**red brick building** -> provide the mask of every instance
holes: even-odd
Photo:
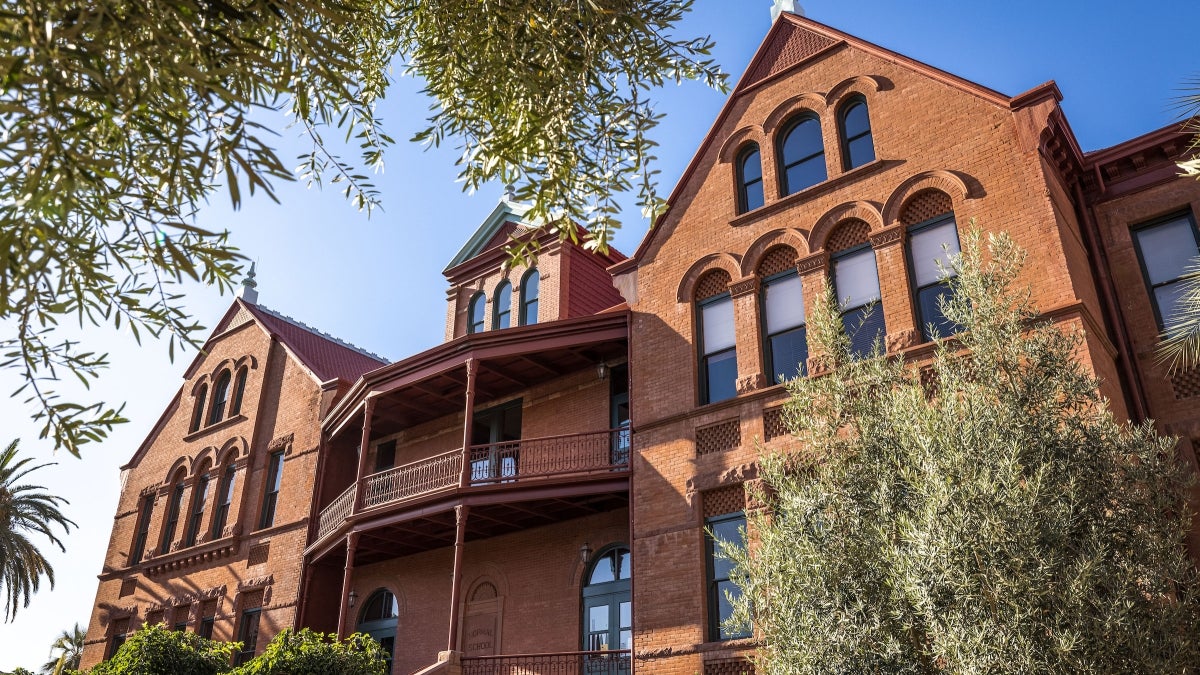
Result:
[[[919,362],[933,352],[926,325],[937,324],[938,260],[973,219],[985,232],[1008,231],[1030,255],[1023,279],[1044,315],[1087,334],[1079,357],[1096,375],[1118,416],[1156,420],[1194,464],[1193,439],[1200,438],[1200,374],[1169,375],[1152,357],[1158,332],[1171,317],[1183,262],[1199,250],[1200,183],[1175,175],[1187,138],[1168,127],[1094,153],[1079,149],[1051,82],[1012,98],[795,14],[783,13],[776,21],[670,197],[670,208],[632,256],[597,257],[572,244],[545,239],[536,269],[507,268],[502,244],[510,237],[539,237],[518,205],[503,201],[444,272],[449,285],[445,343],[391,365],[257,305],[253,292],[234,303],[150,437],[130,461],[89,634],[85,665],[98,661],[136,624],[156,620],[229,639],[259,634],[255,648],[285,625],[372,633],[394,653],[393,672],[543,672],[561,666],[591,672],[740,674],[755,637],[723,634],[719,626],[727,579],[704,531],[731,532],[743,521],[743,483],[756,477],[757,441],[769,450],[786,448],[780,378],[808,374],[805,312],[831,282],[861,346],[881,335],[888,350]]]

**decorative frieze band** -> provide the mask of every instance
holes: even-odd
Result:
[[[898,225],[880,231],[874,234],[870,235],[869,239],[873,248],[878,248],[900,242],[903,236],[904,230],[903,226]]]
[[[801,259],[797,263],[797,270],[801,275],[822,270],[827,266],[828,260],[828,255],[822,252],[811,255]]]

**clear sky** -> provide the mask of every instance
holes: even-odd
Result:
[[[428,152],[403,142],[388,155],[386,172],[378,178],[386,209],[367,220],[332,189],[311,192],[298,183],[279,187],[280,205],[259,196],[234,213],[222,197],[200,214],[199,225],[212,229],[230,228],[234,244],[258,264],[260,303],[396,361],[442,341],[446,306],[441,270],[495,205],[501,186],[468,196],[455,181],[454,148]],[[1009,0],[1002,2],[865,0],[806,0],[803,7],[811,18],[1013,96],[1054,78],[1064,94],[1063,108],[1084,150],[1100,149],[1174,122],[1179,114],[1172,103],[1185,82],[1200,73],[1193,51],[1195,26],[1200,25],[1200,4],[1194,0],[1155,0],[1137,3],[1108,0]],[[85,398],[127,402],[130,421],[103,444],[86,448],[82,461],[62,453],[53,458],[18,397],[3,404],[4,440],[20,435],[25,449],[59,464],[34,475],[52,492],[71,499],[65,513],[80,526],[67,539],[68,552],[49,555],[58,576],[54,591],[45,587],[12,624],[0,624],[0,670],[40,667],[56,634],[77,621],[86,626],[120,488],[117,468],[127,461],[176,391],[193,352],[169,362],[165,343],[135,344],[131,338],[103,329],[85,331],[82,336],[95,350],[111,352],[113,366]],[[722,95],[695,83],[655,92],[660,111],[668,114],[658,132],[662,193],[668,193],[725,101]],[[711,34],[717,43],[716,58],[734,78],[739,77],[769,26],[770,0],[700,0],[680,34]],[[428,107],[413,81],[400,80],[381,110],[393,138],[406,138],[420,128]],[[201,288],[188,297],[188,307],[206,325],[213,326],[232,300]],[[625,226],[615,245],[630,254],[648,229],[629,199]],[[17,386],[10,374],[0,374],[0,392]],[[297,142],[282,154],[299,155],[304,147]]]

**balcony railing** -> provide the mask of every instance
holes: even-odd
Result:
[[[471,446],[464,451],[459,449],[372,474],[362,479],[361,508],[367,509],[407,501],[464,485],[468,488],[628,470],[631,438],[628,428],[597,432],[526,439]],[[352,513],[356,486],[352,485],[320,512],[316,537],[320,539],[335,531]]]
[[[462,675],[615,675],[631,672],[631,654],[629,650],[615,650],[613,651],[570,652],[501,656],[467,657],[462,658]]]

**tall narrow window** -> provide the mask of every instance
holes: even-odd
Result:
[[[129,565],[136,565],[140,563],[144,555],[147,542],[155,497],[151,494],[142,497],[138,519],[137,530],[129,558]]]
[[[248,368],[244,367],[239,370],[234,386],[234,393],[232,402],[230,406],[229,415],[230,417],[240,414],[242,405],[248,372]]]
[[[256,590],[245,594],[242,598],[242,611],[238,627],[237,640],[242,643],[241,650],[234,654],[234,665],[242,665],[254,657],[256,651],[261,610],[263,602],[264,591]]]
[[[766,363],[770,364],[770,374],[772,381],[777,383],[800,376],[806,375],[807,347],[805,313],[802,283],[795,267],[789,270],[768,277],[763,281],[762,294],[762,305],[766,337]]]
[[[697,293],[699,298],[697,305],[699,334],[698,339],[700,358],[700,403],[705,404],[724,400],[736,396],[736,383],[737,369],[733,304],[729,291],[709,295],[715,290],[727,285],[728,274],[710,274],[700,282],[700,287],[707,287]]]
[[[224,471],[219,485],[211,535],[211,539],[217,539],[222,536],[228,517],[233,497],[236,470],[232,459]]]
[[[389,469],[395,466],[396,452],[396,440],[383,441],[376,446],[375,467],[375,473]]]
[[[111,659],[125,642],[131,632],[130,623],[130,618],[126,617],[119,619],[112,620],[112,633],[109,646],[106,655],[106,659]]]
[[[843,168],[849,170],[875,160],[875,154],[866,99],[860,95],[852,98],[843,108],[839,117],[842,152]]]
[[[521,283],[520,300],[520,325],[532,325],[538,323],[540,272],[534,268],[525,273]]]
[[[224,417],[225,411],[225,407],[228,397],[231,379],[230,371],[226,370],[221,373],[214,386],[212,400],[208,420],[208,424],[214,424],[221,421]]]
[[[486,296],[483,292],[478,292],[471,298],[468,308],[468,325],[467,330],[468,334],[473,334],[483,332],[485,323],[485,316]]]
[[[942,314],[941,302],[950,298],[952,291],[947,282],[956,274],[950,266],[950,257],[960,254],[960,247],[955,220],[952,213],[947,213],[909,229],[908,250],[914,289],[917,318],[924,341],[932,340],[936,336],[945,337],[959,331],[960,327]]]
[[[851,354],[860,358],[868,356],[872,353],[875,343],[885,332],[883,310],[877,303],[881,298],[875,254],[869,243],[844,250],[833,257],[835,296],[838,300],[842,315],[843,325],[851,340]]]
[[[1178,321],[1184,289],[1181,280],[1190,260],[1197,255],[1200,242],[1195,221],[1191,213],[1185,212],[1134,229],[1134,239],[1145,280],[1149,288],[1156,320],[1160,331],[1168,330]]]
[[[201,604],[200,615],[200,622],[196,632],[205,639],[212,639],[214,625],[217,606],[217,599],[207,599]]]
[[[209,475],[206,471],[198,477],[193,494],[192,510],[185,537],[184,547],[195,546],[199,536],[203,519],[205,505],[207,498],[210,479]]]
[[[711,640],[726,640],[750,636],[749,630],[730,630],[724,624],[734,611],[729,596],[736,598],[741,594],[739,587],[730,579],[734,564],[721,553],[721,548],[718,542],[733,543],[741,548],[745,547],[744,533],[746,520],[742,511],[705,518],[707,531],[706,538],[707,559],[709,631]]]
[[[822,136],[820,122],[815,114],[805,113],[788,124],[780,136],[779,146],[781,189],[783,195],[791,194],[825,181],[827,177]]]
[[[202,385],[196,394],[192,419],[189,429],[189,433],[197,431],[202,424],[204,419],[207,390],[207,385]]]
[[[263,502],[259,529],[270,527],[274,524],[277,501],[282,479],[283,450],[271,453],[269,460],[267,482]]]
[[[499,329],[511,327],[512,286],[506,279],[497,286],[494,296],[493,303],[494,308],[493,321],[493,328]]]
[[[185,489],[181,476],[174,485],[171,494],[160,546],[160,554],[165,554],[170,552],[178,523],[180,511]]]
[[[737,165],[738,174],[737,178],[739,191],[738,198],[738,212],[742,213],[759,208],[764,205],[764,192],[762,178],[761,158],[759,149],[756,144],[750,144],[739,153]]]

